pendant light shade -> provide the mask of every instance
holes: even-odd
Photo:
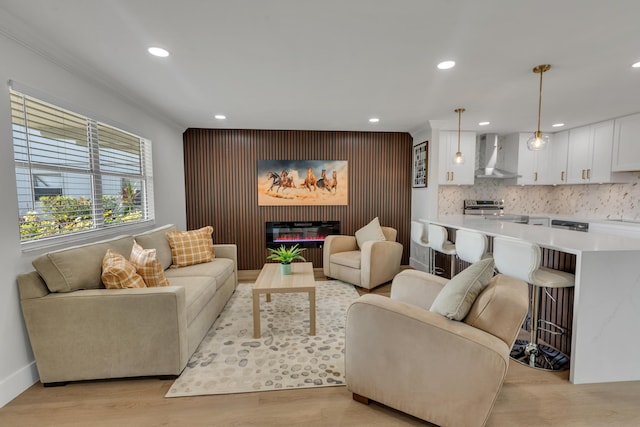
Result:
[[[460,144],[461,140],[461,113],[466,110],[463,108],[458,108],[454,110],[458,115],[458,132],[457,147],[457,151],[453,159],[454,164],[459,165],[464,164],[465,159],[462,153]]]
[[[540,75],[539,95],[538,114],[538,123],[537,130],[532,137],[528,139],[527,143],[527,147],[529,150],[536,151],[544,149],[546,145],[549,141],[549,135],[543,135],[540,129],[541,115],[542,93],[542,85],[543,73],[547,71],[552,67],[548,64],[543,64],[537,66],[533,68],[533,72]]]

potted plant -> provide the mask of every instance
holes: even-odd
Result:
[[[298,243],[288,248],[283,245],[276,249],[272,248],[267,248],[270,253],[267,259],[278,261],[281,263],[281,271],[283,275],[291,274],[291,262],[295,260],[300,260],[304,262],[306,259],[300,254],[307,249],[298,247]]]

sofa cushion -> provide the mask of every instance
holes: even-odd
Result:
[[[140,275],[137,274],[135,265],[129,261],[122,255],[108,249],[102,261],[102,272],[101,277],[106,289],[145,288],[145,283]]]
[[[133,236],[121,236],[112,239],[50,252],[33,259],[32,264],[45,282],[50,292],[68,292],[83,289],[97,289],[102,287],[101,275],[102,271],[102,260],[108,249],[121,254],[130,254],[133,244]]]
[[[157,260],[156,249],[145,249],[136,242],[134,242],[130,257],[130,261],[135,267],[137,272],[142,278],[147,287],[169,286],[169,283],[165,276],[163,267],[159,261]]]
[[[187,325],[190,325],[195,318],[197,318],[202,309],[207,305],[214,296],[217,290],[217,284],[215,278],[207,276],[179,276],[169,278],[169,281],[172,286],[182,286],[185,290],[185,305],[187,313]]]
[[[384,234],[380,225],[378,217],[375,217],[370,223],[356,231],[355,235],[358,246],[361,248],[366,241],[377,241],[386,240],[385,234]]]
[[[171,231],[166,233],[171,248],[172,262],[171,268],[177,268],[213,261],[214,255],[212,236],[213,229],[210,225],[196,230],[186,231]]]
[[[171,253],[171,249],[166,233],[172,231],[176,231],[176,226],[170,224],[165,226],[156,228],[141,234],[134,235],[135,240],[145,249],[156,249],[157,258],[165,271],[171,264],[172,258]]]
[[[478,296],[486,287],[493,276],[494,270],[494,262],[493,257],[476,262],[455,276],[447,283],[436,297],[431,306],[430,311],[438,313],[450,319],[459,321],[464,319]]]
[[[177,269],[170,269],[165,271],[166,276],[173,285],[174,279],[182,277],[196,277],[203,276],[212,277],[216,279],[217,284],[221,286],[233,273],[235,264],[233,260],[225,258],[217,258],[213,261],[185,267]]]
[[[360,270],[361,266],[361,251],[349,251],[345,252],[341,252],[330,255],[330,263],[344,266]]]

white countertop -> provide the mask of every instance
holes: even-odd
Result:
[[[542,247],[575,254],[583,252],[640,251],[640,239],[609,235],[603,233],[583,232],[508,222],[467,215],[448,215],[440,216],[436,219],[422,219],[426,223],[433,223],[456,229],[463,229],[482,232],[490,236],[500,236],[517,238],[536,243]]]

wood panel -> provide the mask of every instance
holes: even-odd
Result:
[[[378,215],[381,224],[398,229],[398,240],[405,248],[401,264],[408,264],[411,205],[411,159],[412,137],[406,133],[322,131],[199,129],[189,129],[183,134],[185,172],[187,228],[192,229],[207,225],[214,226],[214,238],[217,243],[234,243],[238,244],[239,270],[261,269],[266,257],[265,221],[320,221],[337,220],[341,222],[342,234],[351,234]],[[258,206],[256,184],[259,179],[257,175],[257,160],[347,160],[349,173],[349,202],[347,206]],[[305,257],[317,267],[322,267],[322,249],[307,249]]]

